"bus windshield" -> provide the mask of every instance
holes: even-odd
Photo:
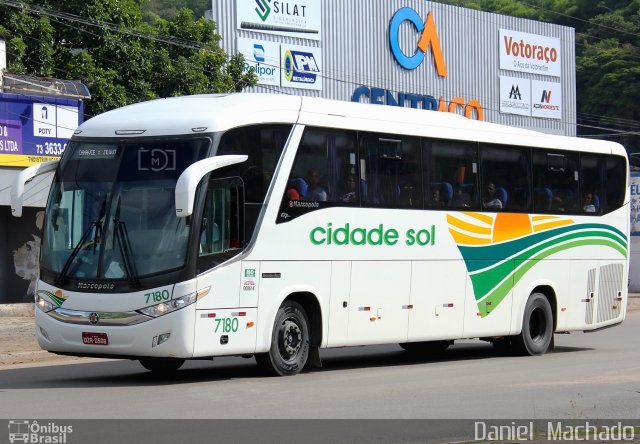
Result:
[[[174,193],[177,179],[188,166],[206,156],[211,142],[208,138],[157,142],[113,143],[71,143],[56,176],[48,203],[41,262],[43,268],[59,276],[58,284],[66,278],[79,279],[111,279],[136,281],[141,277],[184,267],[186,258],[189,234],[186,218],[176,218]]]

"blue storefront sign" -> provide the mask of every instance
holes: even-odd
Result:
[[[69,139],[77,127],[83,120],[84,103],[80,100],[73,99],[35,96],[16,94],[0,93],[0,166],[12,166],[19,167],[28,166],[48,160],[57,159],[62,155]]]

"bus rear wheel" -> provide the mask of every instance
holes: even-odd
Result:
[[[272,375],[283,376],[295,375],[303,369],[309,356],[310,344],[309,321],[304,309],[301,305],[294,301],[285,301],[279,309],[273,327],[270,350],[266,353],[256,354],[256,360],[259,366]]]
[[[553,314],[551,306],[547,298],[541,293],[532,293],[529,298],[525,307],[523,318],[522,331],[520,335],[515,337],[514,344],[521,353],[525,355],[541,355],[545,353],[551,344],[553,337]]]
[[[154,373],[159,374],[170,374],[176,371],[183,365],[185,361],[184,359],[166,358],[153,358],[150,357],[146,358],[140,358],[139,361],[142,366],[146,369]]]
[[[451,345],[452,341],[426,341],[424,342],[413,342],[403,343],[399,344],[404,350],[413,355],[420,355],[425,357],[432,356],[436,356],[440,355]]]

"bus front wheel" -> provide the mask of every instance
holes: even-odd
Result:
[[[272,333],[270,350],[266,353],[256,354],[256,360],[259,366],[272,375],[286,376],[298,374],[304,367],[308,359],[310,346],[309,322],[305,311],[301,305],[294,301],[285,301],[279,309],[275,321]]]
[[[146,369],[154,373],[159,374],[169,374],[174,372],[180,368],[184,364],[185,360],[184,359],[166,358],[153,358],[149,357],[147,358],[140,358],[139,361],[142,366]]]
[[[522,331],[520,335],[515,337],[515,344],[521,353],[525,355],[541,355],[545,353],[551,344],[553,336],[553,315],[551,306],[547,298],[542,293],[532,293],[529,298],[525,307],[523,319]]]

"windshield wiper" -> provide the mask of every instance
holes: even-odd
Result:
[[[119,198],[114,219],[114,230],[116,237],[116,241],[119,246],[123,260],[123,265],[133,287],[136,288],[140,288],[141,286],[132,252],[130,240],[125,223],[120,220],[120,205],[121,201]]]
[[[86,246],[85,242],[88,238],[94,228],[96,229],[96,234],[94,237],[93,241],[94,253],[98,243],[100,243],[102,232],[102,219],[104,215],[106,207],[106,195],[103,200],[98,218],[89,225],[65,262],[61,271],[54,284],[59,287],[67,276],[70,267],[80,251]]]

